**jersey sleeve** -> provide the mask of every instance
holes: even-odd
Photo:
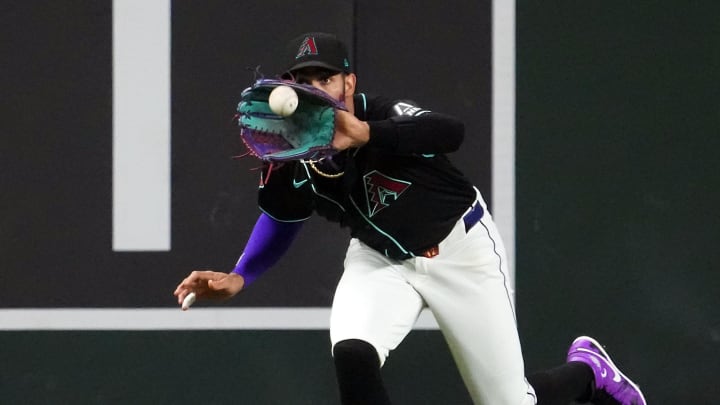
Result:
[[[306,173],[299,162],[288,162],[277,168],[264,168],[261,177],[261,183],[258,194],[258,204],[261,211],[276,221],[285,222],[293,222],[304,221],[312,215],[313,209],[311,186]]]
[[[259,217],[243,252],[232,272],[243,276],[246,286],[250,285],[257,278],[278,262],[282,256],[286,253],[302,226],[302,222],[282,222],[276,221],[263,213]]]
[[[367,121],[370,127],[370,137],[367,147],[381,148],[389,152],[399,154],[437,154],[453,152],[459,148],[464,138],[464,124],[458,119],[452,116],[431,111],[423,108],[413,101],[409,100],[393,100],[378,96],[369,96],[361,95],[360,103],[355,107],[362,109],[361,119]]]

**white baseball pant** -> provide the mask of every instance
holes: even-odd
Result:
[[[382,365],[391,350],[395,349],[411,330],[423,308],[428,307],[432,312],[446,340],[462,378],[475,404],[491,405],[532,405],[536,403],[534,391],[524,376],[524,366],[515,318],[512,287],[509,277],[504,246],[484,201],[478,192],[478,198],[485,212],[481,220],[467,232],[462,218],[439,246],[439,254],[433,258],[417,257],[401,261],[392,260],[355,239],[351,240],[345,260],[345,270],[337,287],[331,312],[330,333],[332,345],[347,339],[361,339],[373,345],[377,351]]]

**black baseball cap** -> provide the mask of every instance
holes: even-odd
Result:
[[[285,75],[306,67],[318,67],[328,69],[332,71],[339,72],[348,73],[352,72],[346,45],[333,34],[318,32],[310,32],[298,36],[288,42],[286,52],[286,66]]]

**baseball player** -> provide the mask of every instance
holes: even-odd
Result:
[[[342,404],[391,404],[379,371],[390,354],[412,329],[422,309],[427,307],[433,312],[472,399],[476,404],[495,405],[566,404],[573,401],[601,404],[646,405],[640,389],[617,368],[599,343],[589,337],[579,337],[569,346],[566,364],[525,377],[504,247],[482,195],[445,155],[459,149],[464,137],[464,124],[453,117],[429,110],[407,100],[397,100],[356,92],[356,81],[345,45],[330,33],[306,33],[292,40],[288,48],[286,77],[313,86],[344,102],[349,111],[338,111],[333,146],[341,152],[320,161],[295,161],[263,170],[259,192],[260,217],[236,266],[231,272],[195,271],[180,283],[175,292],[180,304],[190,292],[201,298],[232,297],[281,259],[307,219],[315,213],[350,230],[351,237],[344,264],[345,268],[334,297],[330,322],[332,350]]]

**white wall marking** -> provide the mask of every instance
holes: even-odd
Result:
[[[170,0],[113,0],[113,232],[112,243],[114,251],[167,251],[171,249],[170,213]]]
[[[505,244],[511,277],[514,285],[515,275],[514,269],[515,255],[515,122],[515,94],[516,89],[515,72],[515,0],[494,0],[493,5],[493,31],[492,35],[493,61],[492,86],[493,90],[492,99],[493,121],[492,136],[493,210],[493,215]]]

